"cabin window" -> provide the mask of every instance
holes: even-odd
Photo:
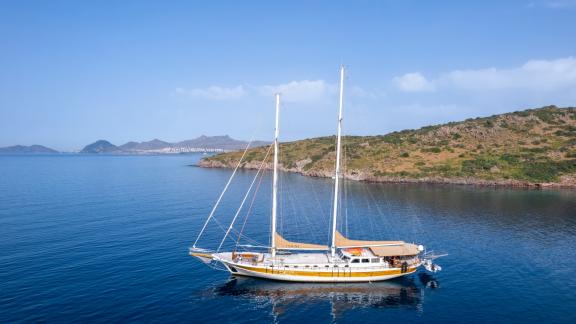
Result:
[[[344,267],[349,267],[349,265],[345,265]]]
[[[371,261],[373,263],[379,263],[380,259],[378,258],[372,258]]]
[[[315,265],[312,267],[317,268],[318,268],[318,265]]]
[[[305,268],[309,268],[309,265],[306,265]]]
[[[352,259],[351,263],[358,263],[361,261],[358,259]]]
[[[298,268],[298,266],[296,265],[293,266],[294,268]]]
[[[362,259],[362,263],[368,263],[371,261],[368,259]]]
[[[326,268],[330,267],[328,266],[330,265],[325,265]]]
[[[339,265],[334,265],[335,268],[339,267],[337,266]]]

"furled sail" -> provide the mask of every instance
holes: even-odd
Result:
[[[285,239],[279,234],[275,232],[275,238],[276,248],[279,249],[283,249],[287,250],[291,249],[308,250],[329,250],[328,246],[316,244],[308,243],[292,242]]]
[[[383,257],[386,256],[400,256],[417,255],[420,251],[417,245],[412,244],[401,241],[377,241],[355,240],[349,239],[344,236],[338,231],[336,231],[335,239],[336,247],[340,248],[355,247],[369,247],[375,255]]]

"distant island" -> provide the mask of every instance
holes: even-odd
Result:
[[[576,107],[560,108],[553,106],[545,107],[426,127],[415,130],[405,130],[377,136],[347,136],[343,138],[345,178],[362,181],[405,183],[435,183],[533,187],[576,187]],[[333,177],[335,155],[335,136],[287,142],[280,145],[281,155],[280,168],[285,171],[318,177]],[[198,165],[204,167],[229,168],[236,166],[242,151],[220,154],[202,159]],[[258,169],[267,147],[249,149],[241,168]],[[267,167],[272,168],[269,161]]]
[[[234,139],[227,135],[219,136],[202,136],[194,139],[171,143],[156,139],[150,141],[140,142],[129,142],[119,146],[113,144],[106,140],[99,140],[84,147],[79,153],[86,154],[172,154],[202,152],[214,152],[219,153],[233,151],[243,149],[248,145],[247,141],[238,140]],[[14,145],[16,146],[0,147],[0,154],[50,154],[61,153],[56,150],[40,145],[22,146],[24,145]],[[270,142],[262,141],[252,141],[251,146],[256,147],[270,144]]]
[[[18,145],[13,146],[5,147],[0,148],[0,154],[50,154],[59,153],[58,151],[41,145],[34,145],[28,146]]]
[[[157,139],[145,142],[130,142],[117,146],[105,140],[99,140],[84,147],[79,153],[100,154],[171,154],[201,152],[228,152],[243,149],[247,146],[248,142],[234,139],[227,135],[219,136],[205,136],[203,135],[195,139],[172,143],[167,142]],[[250,146],[261,146],[270,144],[270,142],[260,141],[253,141]]]

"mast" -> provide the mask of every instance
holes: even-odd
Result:
[[[273,186],[272,209],[271,234],[271,251],[272,257],[274,260],[276,253],[276,230],[277,208],[277,195],[278,173],[278,148],[279,126],[279,114],[280,98],[280,94],[276,93],[275,96],[276,103],[275,124],[274,152],[273,179]]]
[[[332,259],[334,258],[336,249],[336,226],[338,210],[339,187],[340,171],[341,145],[341,135],[342,117],[343,103],[344,69],[343,64],[340,69],[340,80],[339,103],[339,108],[338,123],[337,134],[336,157],[335,173],[334,192],[334,202],[333,206],[332,227],[331,252]]]

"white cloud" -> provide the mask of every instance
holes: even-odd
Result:
[[[337,88],[335,85],[329,84],[322,80],[303,80],[299,81],[292,81],[286,84],[272,85],[266,85],[255,87],[261,95],[270,96],[276,93],[280,93],[284,101],[291,102],[316,102],[325,100],[328,97],[336,92]]]
[[[576,59],[569,57],[555,60],[532,60],[517,68],[507,69],[500,69],[494,68],[475,70],[467,70],[453,71],[443,75],[439,79],[434,81],[439,87],[451,87],[469,90],[501,90],[520,89],[534,91],[547,91],[576,86]]]
[[[410,92],[418,92],[433,91],[434,87],[432,83],[426,79],[423,75],[417,72],[412,73],[408,73],[401,76],[393,78],[393,82],[401,91]]]
[[[240,85],[235,87],[229,88],[217,86],[211,86],[206,88],[202,88],[188,89],[178,88],[175,90],[176,94],[205,99],[212,100],[228,100],[237,99],[243,97],[246,93],[243,86]]]
[[[576,0],[540,0],[542,1],[537,1],[531,2],[526,5],[527,8],[538,8],[540,7],[552,9],[564,9],[572,7],[576,7]]]
[[[538,92],[544,92],[576,87],[576,59],[571,57],[552,60],[530,60],[518,68],[504,69],[493,68],[470,70],[457,70],[442,74],[436,79],[428,80],[419,73],[410,73],[392,79],[400,90],[409,92],[428,91],[435,89],[439,91],[453,89],[484,92],[489,91],[503,91],[520,90]]]
[[[544,2],[544,5],[547,7],[555,9],[559,9],[563,8],[572,7],[576,6],[576,1],[572,0],[555,0],[551,1],[549,0]]]
[[[304,103],[312,103],[314,104],[327,102],[331,98],[336,100],[339,86],[327,82],[323,80],[300,80],[276,85],[241,85],[229,88],[218,86],[212,86],[205,88],[196,88],[192,89],[176,88],[173,94],[192,98],[197,98],[209,100],[217,100],[221,101],[238,99],[250,96],[262,96],[271,97],[277,93],[281,93],[283,102]],[[381,96],[378,92],[368,91],[358,86],[351,86],[346,91],[346,95],[361,98],[376,98]]]

